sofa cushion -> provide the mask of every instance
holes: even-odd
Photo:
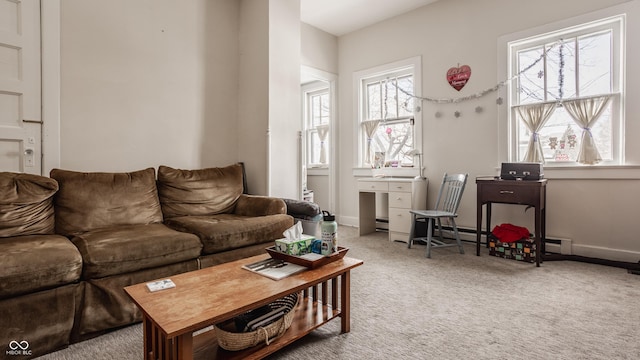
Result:
[[[233,212],[236,203],[243,191],[242,164],[235,164],[226,167],[191,170],[181,170],[161,165],[158,170],[158,191],[164,217],[169,218],[189,215],[194,216],[212,215]]]
[[[196,235],[173,230],[162,224],[151,224],[147,225],[134,225],[120,226],[109,229],[102,229],[86,232],[75,236],[71,239],[79,249],[84,261],[83,279],[89,279],[98,278],[166,265],[197,258],[201,254],[202,244]]]
[[[53,179],[41,176],[20,173],[0,172],[0,237],[42,234],[53,234],[55,224],[52,198],[58,189],[58,183]]]
[[[0,264],[2,264],[2,271],[0,271],[0,298],[4,298],[37,291],[74,282],[80,279],[82,268],[82,258],[76,247],[65,237],[58,235],[27,235],[0,239]]]
[[[50,176],[58,182],[60,188],[54,199],[56,232],[65,235],[71,235],[93,230],[123,225],[135,225],[155,223],[161,222],[163,218],[157,193],[154,167],[143,170],[126,173],[87,173],[56,169],[50,171]]]
[[[256,217],[227,214],[219,214],[211,216],[186,216],[164,220],[167,225],[177,230],[188,232],[198,235],[203,244],[203,254],[210,254],[267,242],[283,237],[283,232],[293,225],[293,218],[285,214],[280,214]]]

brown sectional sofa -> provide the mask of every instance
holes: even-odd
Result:
[[[123,291],[123,287],[262,253],[264,248],[293,224],[293,218],[287,214],[283,199],[243,194],[243,173],[241,163],[225,167],[194,170],[180,170],[160,165],[157,176],[154,168],[126,173],[86,173],[55,169],[50,172],[50,178],[24,174],[0,173],[0,351],[0,358],[11,355],[6,352],[11,342],[28,342],[32,356],[41,355],[119,327],[142,320],[140,312]]]

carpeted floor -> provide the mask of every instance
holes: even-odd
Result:
[[[483,247],[483,256],[475,257],[475,244],[465,244],[465,255],[457,254],[457,248],[433,249],[432,259],[425,258],[425,247],[418,245],[409,250],[404,243],[387,241],[387,233],[377,233],[361,237],[357,236],[357,228],[339,227],[339,244],[350,248],[348,256],[364,260],[365,264],[352,271],[352,312],[351,333],[339,334],[339,318],[273,355],[269,359],[595,359],[640,359],[640,276],[630,274],[624,269],[570,261],[544,262],[539,269],[531,264],[491,257]],[[134,325],[39,358],[72,360],[143,359],[141,325]]]

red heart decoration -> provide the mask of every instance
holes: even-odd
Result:
[[[467,65],[463,65],[458,67],[453,67],[448,70],[446,76],[447,80],[452,87],[458,91],[459,91],[465,86],[469,79],[471,75],[471,68]]]

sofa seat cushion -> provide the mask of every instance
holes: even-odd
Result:
[[[42,234],[54,234],[54,216],[53,197],[58,189],[58,183],[53,179],[41,176],[28,174],[7,172],[0,172],[0,237]]]
[[[80,252],[67,238],[57,235],[27,235],[0,239],[0,263],[2,267],[0,274],[0,298],[5,298],[21,294],[30,293],[74,282],[79,280],[82,272],[82,260]]]
[[[92,279],[166,265],[197,258],[201,254],[202,244],[196,235],[173,230],[162,224],[151,224],[147,225],[137,225],[119,226],[114,228],[91,231],[75,236],[71,239],[79,249],[84,261],[83,279]]]
[[[104,173],[99,172],[87,173],[56,169],[51,170],[50,177],[58,181],[59,189],[54,198],[56,233],[67,236],[79,234],[86,231],[90,231],[124,225],[135,225],[155,223],[161,223],[163,219],[157,192],[154,167],[132,172]]]
[[[282,237],[285,230],[293,225],[293,218],[285,214],[280,214],[256,217],[227,214],[220,214],[211,216],[188,216],[169,219],[165,220],[165,224],[177,230],[197,234],[203,244],[203,254],[211,254],[261,243],[269,242]]]

